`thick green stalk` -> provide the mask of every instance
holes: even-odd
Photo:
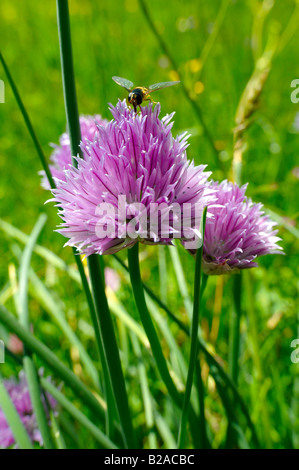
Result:
[[[238,380],[239,362],[240,334],[241,301],[241,272],[233,277],[233,298],[234,304],[231,309],[229,323],[229,354],[228,361],[229,373],[233,382],[237,385]],[[235,421],[231,418],[232,414],[229,414],[229,407],[225,406],[228,416],[229,421],[227,431],[227,437],[226,441],[228,446],[231,446],[237,436],[235,428],[231,423]],[[228,403],[229,397],[222,397],[222,401],[224,398]],[[223,401],[224,405],[225,401]]]
[[[234,305],[231,311],[230,323],[229,334],[229,371],[231,376],[234,383],[237,384],[238,380],[238,373],[239,369],[238,365],[239,357],[240,335],[241,302],[242,277],[242,273],[238,273],[233,278],[233,295]]]
[[[73,166],[77,166],[76,160],[74,159],[78,154],[81,155],[80,145],[81,135],[78,107],[76,94],[75,79],[72,50],[69,11],[68,4],[68,0],[57,0],[57,18],[60,49],[61,64],[64,96],[67,124],[70,139],[71,153],[73,157]]]
[[[73,164],[77,167],[77,162],[75,158],[78,154],[81,156],[80,144],[81,136],[78,107],[75,84],[75,80],[72,51],[69,11],[68,4],[68,0],[57,0],[57,17],[61,60],[62,76],[64,95],[66,116],[70,140],[71,151],[73,158]],[[87,293],[87,298],[94,327],[102,364],[104,376],[108,415],[106,419],[106,424],[109,430],[109,434],[113,432],[113,423],[116,418],[115,413],[115,406],[113,402],[113,395],[110,390],[114,388],[110,381],[112,375],[110,370],[108,375],[109,366],[103,342],[105,339],[101,332],[97,331],[102,327],[99,321],[99,313],[102,309],[101,304],[91,308],[91,298],[89,289],[86,281],[82,278],[84,287]],[[93,297],[96,298],[94,289],[103,289],[102,298],[107,302],[105,295],[104,284],[96,286],[92,276],[92,271],[96,271],[98,262],[95,255],[91,255],[89,258],[88,266],[93,268],[90,271],[91,282],[93,287]],[[79,268],[81,273],[83,269]]]
[[[134,448],[135,445],[133,427],[128,402],[128,398],[117,345],[114,329],[111,316],[109,309],[104,287],[104,283],[98,257],[90,256],[88,260],[91,282],[95,305],[98,320],[100,327],[102,341],[111,381],[114,396],[118,411],[123,432],[123,437],[127,447]]]
[[[161,377],[166,387],[171,398],[178,408],[181,408],[183,404],[183,396],[178,391],[170,375],[162,350],[159,339],[150,315],[147,307],[144,294],[143,285],[141,278],[138,253],[139,253],[138,243],[128,250],[129,272],[136,305],[144,328],[151,346],[154,358]],[[191,425],[192,437],[195,444],[197,447],[199,441],[198,437],[197,422],[197,418],[192,408],[191,410],[190,423]]]
[[[191,333],[191,343],[188,372],[182,412],[178,440],[178,446],[181,450],[184,447],[186,434],[190,401],[194,375],[194,371],[196,362],[198,347],[198,338],[199,318],[201,294],[201,272],[203,248],[203,243],[207,208],[205,208],[202,219],[202,242],[201,247],[197,250],[196,254],[195,269],[194,288],[193,311]],[[203,410],[201,410],[202,414]]]
[[[100,360],[102,365],[104,380],[105,397],[107,402],[106,425],[106,430],[109,436],[112,436],[114,431],[114,420],[118,421],[118,418],[114,401],[111,382],[110,376],[106,359],[102,340],[100,330],[100,325],[98,319],[92,296],[84,270],[84,268],[79,255],[75,253],[76,249],[73,248],[77,264],[80,273],[83,286],[87,299],[89,307],[90,314],[94,329],[96,341],[98,349]]]
[[[181,397],[174,384],[169,372],[161,347],[157,334],[146,305],[140,271],[138,254],[139,252],[138,242],[132,248],[128,249],[128,257],[130,277],[136,304],[141,320],[150,343],[155,360],[162,379],[173,401],[180,406],[182,401]]]
[[[142,282],[143,289],[147,292],[152,299],[159,305],[176,324],[188,335],[189,335],[189,333],[188,329],[170,310],[163,302],[146,284]],[[129,273],[129,269],[123,261],[115,254],[113,256],[122,267]],[[1,223],[0,226],[1,228]]]

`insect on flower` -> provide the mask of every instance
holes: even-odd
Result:
[[[139,86],[134,88],[134,84],[130,81],[121,77],[113,76],[112,79],[119,85],[126,89],[129,93],[128,98],[128,102],[133,106],[136,113],[137,113],[137,106],[140,106],[144,100],[149,100],[153,101],[150,95],[153,91],[155,91],[181,83],[178,81],[173,81],[157,83],[149,86],[148,88]]]

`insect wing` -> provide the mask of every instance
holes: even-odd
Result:
[[[175,85],[181,82],[179,81],[170,81],[168,82],[164,82],[158,83],[151,85],[148,87],[149,93],[168,87]]]
[[[116,83],[124,88],[128,91],[129,91],[129,93],[134,86],[134,84],[130,81],[124,78],[118,77],[117,76],[113,76],[112,78]]]

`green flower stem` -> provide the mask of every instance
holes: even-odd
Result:
[[[0,60],[2,64],[6,74],[10,85],[20,110],[22,114],[28,130],[30,134],[33,141],[41,162],[44,170],[48,179],[51,188],[56,188],[50,171],[45,157],[40,144],[38,140],[30,120],[29,116],[23,103],[21,99],[20,95],[11,75],[8,67],[0,51]]]
[[[73,157],[73,165],[77,167],[77,163],[74,158],[79,154],[81,156],[80,144],[81,136],[78,107],[76,95],[75,79],[72,50],[69,11],[68,4],[68,0],[57,0],[57,15],[58,31],[60,47],[60,51],[62,75],[67,125],[70,137],[71,153]]]
[[[241,302],[241,292],[242,272],[233,276],[233,305],[230,312],[229,329],[229,354],[228,361],[229,373],[233,382],[237,385],[238,381],[239,361],[240,333]],[[221,385],[219,389],[219,383],[216,381],[218,389],[227,412],[228,421],[226,444],[229,447],[233,446],[235,441],[237,438],[236,426],[232,424],[236,421],[234,412],[233,414],[227,404],[229,401],[229,397],[225,396],[225,391],[221,392]]]
[[[35,365],[34,361],[30,354],[25,351],[25,355],[23,360],[23,364],[26,377],[33,410],[36,418],[37,424],[42,436],[44,448],[53,449],[54,447],[43,403],[41,399],[42,392],[37,371]],[[39,218],[32,231],[22,255],[20,266],[19,283],[18,312],[19,310],[20,324],[29,331],[30,325],[28,303],[28,287],[30,264],[33,250],[39,235],[47,219],[46,215],[42,214]]]
[[[1,323],[18,336],[31,353],[34,353],[38,356],[67,384],[71,387],[71,388],[94,413],[102,419],[104,415],[104,411],[102,406],[95,396],[93,394],[76,376],[69,368],[65,366],[49,348],[35,337],[20,324],[17,320],[4,306],[0,305],[0,319]]]
[[[68,0],[57,0],[57,16],[60,50],[63,85],[66,115],[70,139],[70,143],[73,160],[73,165],[77,167],[75,156],[82,154],[79,146],[81,138],[78,107],[77,102],[71,40],[70,22],[69,15]],[[92,320],[94,327],[102,364],[105,384],[105,391],[107,403],[107,411],[106,424],[109,430],[109,434],[113,433],[113,423],[116,418],[115,413],[115,406],[112,398],[118,396],[118,390],[116,395],[111,393],[111,389],[115,388],[116,384],[110,383],[113,375],[109,369],[114,366],[110,360],[110,367],[108,362],[104,342],[109,341],[98,330],[102,328],[102,324],[98,321],[101,311],[107,307],[107,318],[110,316],[103,283],[97,285],[92,276],[96,275],[98,261],[94,254],[89,259],[89,267],[94,299],[98,298],[94,290],[102,289],[101,297],[104,302],[104,307],[96,304],[95,308],[91,307],[91,298],[87,283],[83,277],[83,286],[86,290]],[[123,397],[123,402],[127,401],[124,385],[119,391],[125,392],[125,397]],[[113,356],[118,358],[118,348]],[[121,409],[126,411],[126,406],[121,405]],[[79,269],[82,275],[83,267]],[[116,342],[112,344],[117,348]],[[121,371],[120,365],[117,369]],[[125,419],[128,420],[128,414]],[[117,408],[120,408],[118,403]]]
[[[231,311],[230,323],[229,332],[229,372],[232,379],[236,385],[238,381],[238,372],[239,368],[238,365],[239,357],[240,335],[241,302],[242,276],[241,272],[233,276],[233,295],[234,305]]]
[[[128,250],[128,257],[130,278],[136,305],[145,331],[149,340],[154,358],[161,377],[167,389],[169,394],[173,401],[180,410],[183,405],[183,396],[178,391],[170,375],[162,350],[157,333],[148,310],[145,299],[139,264],[139,247],[137,242],[133,247]],[[197,447],[199,444],[197,418],[193,409],[191,409],[190,418],[190,423],[193,441]]]
[[[128,398],[125,385],[124,377],[122,371],[118,348],[111,316],[108,305],[104,287],[104,283],[98,257],[96,256],[88,256],[88,264],[97,317],[99,323],[104,350],[110,376],[113,391],[123,432],[123,436],[126,446],[130,448],[134,448],[135,444],[133,428],[128,402]]]
[[[185,393],[178,439],[178,446],[181,450],[184,447],[185,441],[188,418],[189,407],[193,382],[194,374],[198,348],[198,337],[199,317],[201,294],[201,271],[203,247],[203,239],[201,246],[198,250],[197,248],[195,267],[194,291],[193,310],[191,333],[191,343],[189,363]],[[207,208],[204,209],[202,220],[202,238],[204,234]],[[204,410],[201,410],[201,414],[203,415]]]
[[[148,294],[167,314],[188,336],[189,333],[188,328],[180,321],[160,299],[146,284],[142,282],[143,289],[148,293]],[[118,256],[114,254],[113,256],[122,267],[129,273],[129,269],[126,265]]]
[[[137,308],[143,325],[151,346],[154,357],[162,379],[171,397],[176,404],[180,406],[182,401],[181,396],[177,390],[169,373],[168,369],[157,334],[146,305],[140,271],[139,262],[139,245],[137,242],[132,248],[128,249],[128,260],[131,283]]]
[[[17,411],[3,383],[2,377],[0,375],[0,407],[4,414],[9,425],[11,429],[15,439],[20,449],[32,449],[33,447],[32,443],[23,424]]]
[[[118,417],[114,400],[109,372],[104,350],[104,348],[100,331],[100,327],[92,296],[90,290],[87,279],[85,274],[83,265],[81,261],[80,256],[75,254],[76,250],[74,247],[74,250],[75,257],[80,274],[82,282],[83,287],[85,292],[89,307],[90,314],[94,329],[98,351],[103,370],[104,382],[105,396],[107,404],[106,423],[106,431],[109,436],[113,436],[114,428],[114,422],[118,421]]]

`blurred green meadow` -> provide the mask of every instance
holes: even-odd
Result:
[[[215,181],[231,177],[235,117],[242,94],[255,68],[263,67],[263,50],[271,51],[279,37],[279,43],[268,65],[269,75],[262,88],[257,107],[249,118],[251,124],[245,129],[241,181],[249,184],[247,194],[256,202],[261,202],[278,222],[279,234],[285,255],[271,255],[259,260],[259,268],[244,272],[241,327],[239,391],[248,409],[263,448],[299,448],[299,364],[291,361],[291,342],[299,337],[298,298],[298,175],[299,105],[291,102],[291,81],[299,77],[299,2],[292,0],[231,0],[191,0],[166,2],[129,0],[112,2],[69,0],[77,95],[80,114],[100,114],[107,119],[111,118],[108,104],[126,97],[126,92],[110,79],[116,74],[144,87],[157,82],[181,79],[182,85],[157,92],[153,98],[161,103],[161,115],[175,112],[173,134],[187,130],[190,134],[187,156],[197,164],[206,163]],[[46,157],[51,153],[50,142],[57,143],[66,126],[60,64],[55,2],[2,0],[0,8],[1,51],[16,83]],[[5,103],[0,104],[0,218],[28,235],[42,212],[49,216],[38,242],[61,257],[67,264],[76,269],[71,249],[62,247],[66,240],[54,231],[60,220],[52,203],[43,204],[52,196],[40,187],[40,161],[1,66],[0,77],[5,82]],[[70,343],[55,320],[42,286],[85,346],[96,365],[96,349],[84,294],[79,284],[37,253],[33,254],[32,267],[42,284],[32,275],[30,279],[30,315],[35,335],[44,342],[91,387],[91,380],[81,363],[75,346]],[[179,263],[168,248],[141,246],[142,278],[185,324],[189,326],[188,311],[192,297],[194,261],[182,248],[177,250],[187,283],[181,281]],[[104,256],[105,264],[117,270],[122,283],[116,294],[109,290],[108,297],[114,307],[116,327],[135,426],[144,424],[144,412],[138,377],[138,362],[129,339],[130,327],[122,322],[115,312],[124,310],[140,324],[126,273],[112,257]],[[232,307],[232,278],[216,276],[209,280],[204,296],[201,323],[204,339],[227,371],[229,313]],[[1,250],[0,279],[0,302],[13,312],[19,262],[24,244],[12,229],[0,222]],[[202,356],[202,372],[206,393],[205,404],[213,448],[224,446],[228,418],[216,385]],[[155,397],[157,435],[161,447],[171,446],[172,441],[159,421],[161,415],[171,429],[171,414],[165,393],[149,350],[144,346],[149,387]],[[73,433],[66,411],[62,421],[69,447],[96,447],[88,433],[75,424]],[[184,356],[188,358],[189,344],[180,330],[162,310],[155,308],[167,324]],[[175,369],[177,359],[174,351],[160,330],[165,354]],[[0,366],[4,376],[15,375],[19,367],[8,357],[6,363]],[[194,107],[199,108],[215,147],[214,151]],[[67,386],[65,394],[88,414]],[[8,332],[2,327],[0,337],[7,338]],[[240,413],[240,425],[246,429],[244,418]],[[126,252],[121,252],[120,257],[126,262]],[[146,434],[142,445],[149,446]],[[146,4],[147,15],[141,5]]]

